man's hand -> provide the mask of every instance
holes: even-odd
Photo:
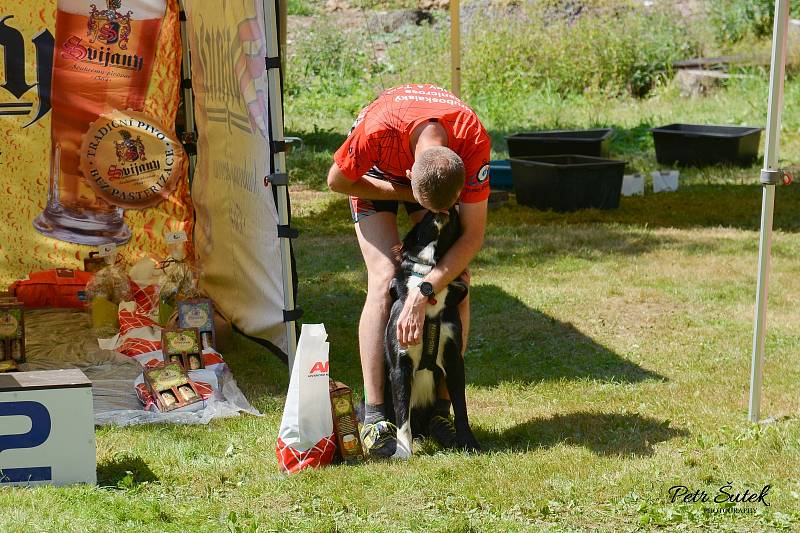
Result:
[[[404,347],[416,345],[420,343],[425,319],[425,312],[428,302],[428,298],[420,293],[418,286],[410,290],[406,299],[405,304],[398,318],[396,332],[399,343]]]

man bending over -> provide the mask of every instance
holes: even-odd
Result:
[[[395,451],[396,428],[386,421],[384,404],[384,336],[391,306],[389,287],[400,259],[401,244],[397,224],[398,205],[401,201],[414,224],[428,211],[445,211],[458,201],[462,235],[417,288],[411,289],[397,324],[398,341],[405,346],[419,344],[429,299],[458,277],[468,282],[467,267],[482,246],[487,216],[490,139],[475,113],[453,94],[435,85],[402,85],[387,90],[360,112],[345,142],[337,151],[327,179],[330,189],[348,195],[357,238],[367,268],[368,290],[359,325],[359,347],[365,390],[365,423],[362,437],[371,456],[390,456]],[[440,382],[437,415],[432,418],[428,433],[446,448],[455,441],[455,430],[449,416],[450,404],[445,384]],[[459,305],[465,348],[469,329],[469,297]]]

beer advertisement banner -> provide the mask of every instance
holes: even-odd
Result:
[[[195,243],[197,256],[203,268],[202,287],[244,333],[268,340],[286,352],[287,346],[282,314],[283,292],[279,242],[277,235],[277,212],[271,188],[264,186],[264,177],[269,174],[270,160],[267,101],[268,95],[264,58],[266,53],[261,0],[193,0],[185,5],[191,53],[192,81],[195,97],[195,116],[199,133],[197,165],[192,188],[192,196],[196,211]]]
[[[4,0],[0,8],[0,209],[4,223],[0,225],[0,290],[14,280],[26,277],[29,272],[59,267],[79,268],[92,246],[112,242],[125,245],[120,251],[132,261],[146,254],[166,256],[165,232],[183,230],[191,233],[193,216],[186,175],[187,161],[173,131],[180,100],[180,67],[181,55],[177,0]]]

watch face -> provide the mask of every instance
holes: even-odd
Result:
[[[428,282],[422,282],[420,285],[420,292],[425,296],[429,296],[433,295],[433,285]]]

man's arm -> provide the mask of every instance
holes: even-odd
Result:
[[[462,235],[447,252],[428,275],[424,279],[432,284],[435,293],[439,293],[465,270],[482,246],[486,227],[488,200],[476,203],[461,204],[459,213],[462,227]],[[419,288],[415,288],[409,291],[404,308],[398,318],[397,329],[398,340],[402,345],[406,346],[419,344],[424,322],[424,316],[427,298],[421,294]]]
[[[365,176],[356,181],[352,181],[343,174],[335,162],[330,169],[327,179],[328,186],[332,191],[371,200],[397,200],[411,202],[417,202],[413,196],[411,187],[387,181]]]
[[[431,283],[436,293],[445,289],[447,285],[460,276],[480,250],[483,244],[487,219],[488,200],[475,203],[461,203],[459,213],[462,229],[462,235],[446,253],[429,274],[425,276],[425,280]]]

